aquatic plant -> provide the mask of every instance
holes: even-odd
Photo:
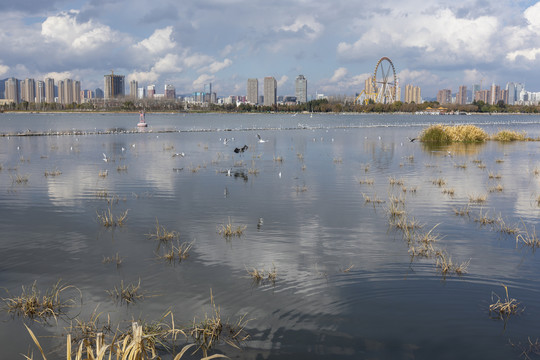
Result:
[[[422,131],[419,137],[420,141],[435,144],[447,144],[455,142],[470,143],[477,143],[486,141],[489,137],[485,131],[474,125],[456,125],[452,126],[448,125],[436,124],[437,125],[432,125]]]
[[[56,169],[57,170],[47,171],[47,169],[44,173],[44,176],[47,177],[54,177],[58,176],[62,174],[62,172]]]
[[[118,255],[120,254],[116,253],[115,256],[111,257],[103,257],[102,263],[105,264],[115,263],[118,268],[122,263],[123,259],[123,258]]]
[[[517,300],[513,298],[509,298],[508,289],[506,285],[502,284],[505,290],[506,298],[499,297],[496,293],[492,292],[491,298],[493,302],[495,296],[497,299],[497,301],[489,306],[489,310],[490,314],[494,313],[498,318],[508,317],[509,315],[516,314],[519,309],[520,304]]]
[[[537,236],[536,231],[534,226],[532,226],[532,228],[529,232],[529,230],[522,219],[523,229],[519,231],[521,232],[516,236],[516,247],[521,241],[521,243],[534,249],[540,247],[540,241]]]
[[[107,290],[107,293],[121,303],[129,304],[144,298],[144,294],[140,293],[140,278],[137,284],[130,284],[125,287],[122,279],[120,285],[121,286],[116,286],[111,290]]]
[[[450,273],[454,273],[458,275],[462,275],[466,273],[467,268],[471,260],[458,264],[453,263],[452,258],[444,251],[442,251],[437,254],[436,266],[443,275],[446,275]]]
[[[495,186],[489,188],[488,191],[491,192],[502,192],[504,189],[503,185],[499,183]]]
[[[470,204],[471,203],[483,203],[487,201],[487,194],[469,194],[468,196]]]
[[[469,216],[469,205],[467,205],[459,209],[455,208],[453,208],[453,210],[456,216],[465,216],[465,215]]]
[[[502,130],[492,136],[491,138],[496,141],[506,142],[515,141],[522,141],[526,140],[526,133],[524,132],[519,132],[511,130]]]
[[[97,213],[97,219],[100,224],[106,227],[108,227],[123,226],[125,221],[127,218],[128,210],[117,216],[112,215],[112,204],[109,208],[101,213]]]
[[[190,254],[189,253],[192,247],[193,243],[182,242],[184,243],[179,243],[175,246],[176,245],[171,244],[171,248],[162,255],[161,258],[171,262],[178,258],[178,262],[188,258]]]
[[[218,233],[222,235],[222,236],[226,238],[230,238],[235,236],[238,237],[242,235],[247,226],[243,225],[234,226],[231,222],[230,218],[229,216],[229,220],[227,224],[222,224],[218,230]]]
[[[260,270],[254,267],[251,270],[247,268],[246,269],[249,275],[255,283],[259,284],[265,281],[269,281],[273,283],[275,283],[275,281],[277,277],[277,272],[276,268],[274,264],[272,264],[272,269],[270,270],[260,269]]]
[[[164,226],[160,225],[158,219],[156,218],[155,232],[147,234],[148,238],[164,242],[176,239],[180,238],[179,237],[179,233],[176,231],[168,231]]]
[[[17,296],[12,296],[8,291],[8,297],[2,299],[9,314],[21,316],[36,320],[40,320],[45,321],[50,318],[56,319],[63,314],[65,310],[74,304],[74,298],[62,299],[62,294],[70,289],[76,289],[74,286],[62,284],[60,280],[43,294],[37,287],[37,280],[28,288],[23,286],[21,294]]]
[[[445,185],[446,185],[446,183],[445,179],[441,178],[436,178],[438,179],[433,179],[432,182],[433,184],[438,186],[441,187]]]

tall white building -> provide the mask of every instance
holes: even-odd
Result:
[[[45,81],[45,101],[48,103],[54,103],[55,99],[54,83],[54,79],[52,78],[45,78],[44,83]]]
[[[135,98],[137,98],[138,85],[138,81],[135,80],[131,80],[130,83],[130,94],[129,92],[130,97]]]
[[[37,103],[41,103],[45,102],[45,85],[44,81],[39,80],[36,82],[35,97],[35,102]]]
[[[18,104],[20,99],[19,94],[19,82],[17,78],[11,77],[12,78],[8,78],[5,82],[5,99],[11,100],[16,104]]]
[[[33,79],[27,78],[21,82],[21,99],[22,101],[31,102],[35,102],[35,80]]]
[[[265,77],[264,80],[264,106],[271,106],[276,104],[277,102],[277,82],[275,78],[273,77]]]
[[[302,75],[298,75],[295,82],[295,94],[297,103],[303,103],[307,102],[307,79]]]

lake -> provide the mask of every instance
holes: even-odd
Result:
[[[515,240],[517,235],[501,232],[501,221],[533,239],[540,213],[540,141],[433,147],[411,140],[430,124],[476,124],[491,135],[504,128],[524,132],[535,138],[540,137],[540,115],[496,115],[445,116],[326,114],[146,114],[148,129],[137,131],[138,114],[1,114],[0,118],[0,188],[0,284],[4,300],[35,284],[43,293],[57,282],[74,286],[61,295],[76,299],[65,315],[46,324],[1,311],[0,320],[1,358],[14,359],[33,351],[36,359],[41,357],[24,325],[34,330],[50,359],[65,359],[65,335],[77,320],[89,320],[93,312],[124,330],[134,320],[157,321],[170,310],[177,326],[186,326],[212,312],[211,295],[223,318],[232,322],[246,314],[248,339],[237,349],[223,342],[210,351],[241,359],[518,359],[529,341],[539,338],[540,306],[540,265],[534,247]],[[489,310],[490,305],[506,297],[504,285],[520,305],[518,313],[501,319]],[[141,298],[128,305],[109,294],[116,286],[140,283]],[[180,261],[162,259],[168,248],[184,243],[192,244],[188,257]],[[110,210],[115,217],[128,213],[123,226],[104,227],[97,218]],[[178,240],[161,242],[151,238],[157,224],[178,233]],[[463,273],[443,272],[436,259],[450,259],[464,268]],[[254,281],[248,272],[254,268],[277,275],[275,280]],[[245,228],[240,236],[223,237],[221,227],[228,224]],[[33,132],[65,132],[77,130],[77,135],[13,136]],[[434,236],[431,242],[420,243],[411,233]],[[404,230],[397,221],[404,217],[417,225]],[[109,261],[118,255],[122,264]],[[247,144],[246,152],[233,152]]]

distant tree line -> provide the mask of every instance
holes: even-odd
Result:
[[[276,112],[290,112],[339,113],[345,112],[368,113],[414,113],[418,111],[425,111],[428,107],[437,108],[441,106],[437,101],[418,103],[404,103],[400,101],[389,104],[375,103],[371,101],[366,104],[355,104],[350,101],[321,99],[299,104],[277,104],[269,106],[246,104],[227,104],[223,105],[211,104],[186,104],[179,100],[125,99],[110,99],[105,101],[101,99],[95,99],[81,104],[31,103],[24,101],[18,104],[12,103],[0,106],[0,111],[99,111],[132,112],[143,110],[154,112],[180,112],[184,111],[203,112],[261,113]],[[501,100],[495,105],[490,105],[480,101],[476,101],[471,104],[462,105],[452,104],[442,104],[448,111],[474,113],[540,113],[540,105],[507,105]]]

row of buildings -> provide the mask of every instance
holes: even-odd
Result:
[[[276,104],[278,99],[277,94],[277,80],[273,77],[265,77],[263,84],[263,95],[259,97],[259,82],[257,78],[249,78],[247,81],[246,102],[252,104],[261,104],[265,106],[271,106]],[[287,97],[289,102],[302,103],[307,102],[307,80],[304,75],[298,75],[295,81],[295,93],[294,100],[292,96]]]
[[[463,105],[472,103],[474,101],[481,101],[489,105],[496,105],[500,103],[510,105],[538,105],[540,102],[540,92],[530,92],[525,90],[525,86],[521,83],[508,82],[503,90],[499,85],[493,83],[488,89],[482,89],[480,84],[473,85],[472,90],[468,91],[467,86],[464,85],[460,86],[458,92],[454,95],[450,89],[443,89],[438,91],[437,96],[437,101],[441,104],[454,104]]]
[[[11,102],[17,104],[21,102],[38,103],[51,103],[55,102],[63,104],[81,103],[81,97],[83,94],[81,91],[81,85],[80,81],[67,78],[56,83],[53,78],[46,78],[42,81],[29,78],[22,80],[11,77],[4,81],[4,96],[3,103],[7,103]]]

